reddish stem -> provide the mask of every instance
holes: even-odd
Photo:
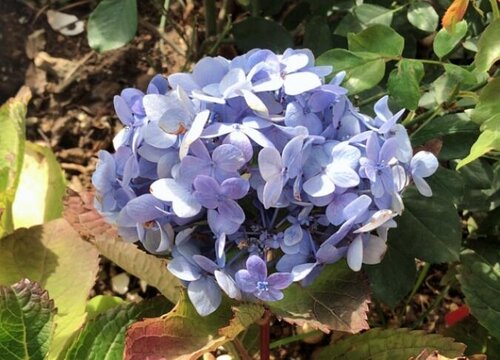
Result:
[[[270,360],[270,322],[271,314],[267,309],[264,314],[262,319],[258,322],[260,326],[260,360]]]

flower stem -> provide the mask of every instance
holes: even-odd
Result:
[[[302,340],[309,337],[316,336],[322,334],[322,332],[318,330],[314,330],[309,332],[298,334],[281,339],[275,341],[270,344],[270,349],[274,349],[283,346],[287,345],[290,343],[297,341]]]
[[[264,314],[262,319],[258,322],[260,327],[260,360],[270,360],[270,322],[271,314],[269,310],[266,310]]]

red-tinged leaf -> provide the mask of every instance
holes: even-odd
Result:
[[[113,238],[117,236],[116,230],[109,224],[105,220],[97,211],[94,207],[94,193],[89,191],[79,193],[69,188],[64,203],[64,217],[80,235],[86,238],[94,238],[98,236],[103,236],[107,238]]]
[[[176,360],[195,360],[207,352],[213,351],[227,342],[232,340],[241,332],[262,316],[264,309],[260,304],[245,304],[233,309],[235,315],[233,319],[229,319],[229,306],[224,304],[214,313],[206,317],[201,317],[196,311],[184,292],[174,309],[166,315],[158,318],[148,319],[135,323],[128,329],[126,337],[124,360],[140,360],[144,359],[157,360],[163,359]]]
[[[454,31],[454,27],[456,23],[460,22],[463,18],[468,7],[469,0],[454,0],[450,6],[445,13],[442,20],[442,25],[447,31],[452,32]]]
[[[367,320],[368,305],[370,301],[370,292],[367,279],[362,272],[355,272],[348,268],[347,263],[343,261],[325,267],[311,285],[304,287],[294,283],[286,290],[284,299],[276,302],[270,302],[269,305],[274,313],[288,322],[300,325],[307,324],[312,327],[327,333],[331,330],[356,333],[369,328]]]
[[[468,306],[464,305],[462,306],[456,310],[450,312],[445,315],[445,322],[448,327],[453,325],[461,321],[465,318],[470,315],[470,310]]]

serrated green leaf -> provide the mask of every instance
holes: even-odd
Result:
[[[249,17],[233,25],[233,33],[237,47],[242,51],[248,51],[255,48],[263,48],[278,52],[281,52],[288,48],[293,46],[293,40],[289,32],[282,26],[276,22],[259,17]]]
[[[454,338],[457,341],[464,343],[467,347],[464,355],[486,354],[489,359],[495,359],[495,355],[500,354],[500,341],[490,336],[487,330],[479,324],[475,318],[471,316],[469,316],[452,326],[444,330],[443,335]]]
[[[262,317],[264,310],[263,306],[258,304],[243,304],[233,309],[235,316],[230,320],[229,304],[225,303],[215,312],[205,317],[200,316],[183,291],[179,301],[171,312],[160,318],[148,319],[134,324],[127,330],[124,360],[130,360],[161,357],[171,359],[197,359],[206,352],[213,351],[227,342],[233,340],[238,334],[255,321]],[[217,332],[220,336],[216,336]]]
[[[389,9],[376,5],[364,3],[354,8],[353,13],[365,27],[375,24],[381,24],[387,26],[391,25],[393,14],[393,10]]]
[[[23,87],[15,98],[10,99],[9,101],[0,107],[0,126],[2,130],[2,135],[0,138],[0,238],[14,230],[14,226],[12,214],[12,205],[19,180],[23,163],[25,143],[25,119],[27,108],[27,104],[31,96],[29,88]]]
[[[434,53],[440,58],[444,57],[452,51],[459,43],[466,34],[468,27],[467,22],[464,20],[456,24],[453,32],[451,33],[444,28],[439,31],[434,39],[433,45]]]
[[[371,88],[377,85],[383,78],[385,71],[385,61],[382,56],[370,53],[362,52],[353,52],[342,49],[332,49],[321,55],[316,61],[317,65],[328,65],[332,66],[336,72],[343,71],[347,73],[343,84],[349,91],[351,95],[356,94],[360,92]]]
[[[419,84],[424,74],[424,67],[422,63],[417,61],[411,61],[403,59],[398,63],[397,68],[390,73],[387,86],[388,86],[388,90],[391,97],[399,106],[412,110],[417,109],[421,93]]]
[[[136,0],[101,0],[97,6],[90,15],[88,23],[88,27],[87,36],[90,47],[99,52],[104,52],[118,48],[128,43],[135,36],[137,29],[137,7]]]
[[[85,308],[88,295],[94,284],[99,262],[98,252],[92,245],[84,241],[80,237],[65,220],[61,219],[27,229],[19,229],[0,241],[0,284],[7,286],[25,278],[37,281],[48,291],[58,310],[55,320],[57,324],[48,359],[55,359],[63,355],[68,341],[84,322],[86,317]]]
[[[483,122],[500,113],[500,101],[498,101],[498,94],[500,94],[500,77],[496,77],[489,82],[481,91],[479,95],[479,100],[476,106],[471,115],[471,119],[478,124],[482,124]]]
[[[475,160],[491,151],[500,151],[500,113],[483,124],[482,128],[484,128],[483,132],[480,135],[475,143],[471,147],[469,155],[460,161],[457,165],[457,169],[459,169],[463,166]]]
[[[321,17],[317,16],[310,19],[306,24],[304,32],[304,38],[303,43],[304,47],[309,48],[317,56],[318,56],[331,48],[333,44],[332,37],[332,33],[330,30],[326,17]]]
[[[107,237],[99,237],[95,239],[95,244],[100,253],[129,273],[145,281],[150,285],[157,288],[163,295],[173,303],[177,301],[181,285],[178,279],[169,272],[167,268],[167,260],[148,254],[136,247],[138,246],[120,240]]]
[[[352,359],[375,360],[402,359],[408,359],[416,356],[425,349],[432,350],[438,350],[440,355],[451,357],[457,357],[462,355],[465,348],[463,344],[454,342],[453,339],[444,337],[436,334],[427,334],[423,331],[411,331],[408,329],[372,329],[362,334],[349,337],[343,340],[330,345],[320,350],[314,360],[331,360]]]
[[[478,71],[488,71],[494,63],[500,59],[500,44],[499,40],[500,34],[500,19],[494,19],[488,26],[481,35],[478,42],[477,47],[477,52],[474,63]]]
[[[15,228],[28,227],[41,224],[61,217],[63,208],[63,197],[65,193],[65,181],[64,174],[55,156],[49,148],[35,144],[27,141],[26,145],[22,170],[12,209]]]
[[[389,234],[388,249],[381,263],[376,265],[364,265],[363,268],[368,276],[373,294],[375,298],[393,308],[412,290],[415,281],[416,273],[416,266],[414,257],[407,254],[396,248],[391,240],[392,230]]]
[[[162,297],[157,297],[136,303],[122,304],[111,308],[86,324],[70,347],[65,358],[66,360],[95,359],[122,360],[125,341],[125,334],[128,327],[136,321],[146,318],[158,317],[168,312],[174,306]]]
[[[459,268],[459,280],[462,286],[462,290],[465,295],[466,302],[469,306],[473,315],[478,319],[479,323],[485,327],[490,333],[498,339],[500,339],[500,328],[498,325],[500,322],[500,244],[497,242],[486,242],[477,245],[474,249],[466,249],[461,255],[461,264]]]
[[[39,283],[33,282],[23,279],[9,287],[0,286],[0,350],[1,358],[5,360],[27,359],[34,360],[41,360],[45,359],[54,331],[54,316],[56,312],[53,300],[50,299],[47,291],[43,290]]]
[[[402,54],[404,47],[404,38],[391,28],[385,25],[375,24],[356,34],[350,33],[348,35],[348,46],[350,51],[357,52],[369,52],[387,56],[399,56]]]
[[[368,328],[367,317],[368,304],[370,300],[370,296],[367,281],[363,274],[359,272],[353,272],[347,265],[345,260],[332,265],[326,265],[311,285],[303,287],[295,283],[284,291],[285,295],[283,300],[269,303],[271,309],[285,320],[292,323],[302,324],[306,323],[312,327],[327,332],[331,330],[355,333]]]
[[[450,199],[434,190],[433,196],[429,198],[423,197],[415,188],[411,187],[403,195],[403,199],[405,206],[403,213],[397,220],[398,227],[390,231],[391,241],[395,242],[397,247],[412,256],[431,263],[440,263],[458,260],[461,242],[460,220],[457,213],[456,209]]]
[[[439,17],[432,5],[427,2],[423,1],[415,1],[410,4],[407,15],[408,20],[412,25],[421,30],[427,32],[431,32],[435,31],[438,25]]]

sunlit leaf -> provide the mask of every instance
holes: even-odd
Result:
[[[356,34],[352,33],[348,34],[348,46],[350,51],[359,52],[368,52],[388,56],[399,56],[402,54],[404,47],[404,38],[391,28],[384,25],[376,24]]]
[[[415,1],[410,4],[407,15],[408,21],[414,26],[422,31],[431,32],[435,31],[437,27],[439,21],[439,17],[432,5],[427,2],[423,1]]]
[[[168,314],[160,318],[148,319],[134,324],[127,330],[124,360],[138,360],[161,357],[174,360],[196,360],[207,351],[213,351],[227,342],[232,340],[240,333],[263,315],[265,309],[259,304],[243,304],[233,309],[234,317],[231,321],[229,307],[225,304],[214,313],[205,317],[200,316],[188,299],[184,291],[175,308]]]
[[[123,354],[125,341],[125,334],[128,327],[136,321],[146,318],[150,318],[160,316],[166,313],[171,309],[173,305],[160,296],[155,298],[142,301],[138,303],[121,304],[113,307],[104,312],[86,324],[68,350],[65,360],[97,359],[120,360],[123,358]]]
[[[24,161],[19,183],[12,208],[15,228],[34,226],[58,218],[62,215],[63,205],[63,196],[65,192],[65,180],[63,172],[54,155],[50,149],[30,142],[26,142]]]
[[[120,297],[108,295],[97,295],[92,298],[87,302],[86,306],[86,310],[89,320],[94,318],[102,313],[119,305],[124,303],[124,300]]]
[[[371,88],[375,86],[383,79],[385,71],[385,60],[381,55],[365,52],[353,52],[343,49],[333,49],[326,52],[319,57],[316,62],[319,65],[328,65],[333,66],[335,72],[346,71],[347,74],[342,85],[346,87],[352,95]]]
[[[418,61],[410,61],[404,59],[397,63],[397,68],[390,73],[387,85],[390,96],[399,106],[412,110],[417,109],[421,93],[419,84],[424,74],[424,67],[422,63]]]
[[[179,295],[179,289],[181,285],[178,279],[167,270],[168,261],[149,254],[141,250],[134,244],[125,242],[120,239],[105,237],[99,237],[94,240],[94,244],[102,255],[108,258],[127,272],[145,281],[150,285],[157,288],[166,298],[175,303]]]
[[[295,283],[285,290],[284,300],[268,303],[273,312],[282,317],[288,322],[300,324],[306,323],[315,328],[327,332],[331,330],[355,333],[368,328],[367,318],[368,304],[370,300],[369,288],[366,279],[362,273],[352,271],[344,261],[332,265],[328,265],[323,268],[320,274],[310,286],[303,287]]]
[[[92,245],[82,240],[76,231],[63,219],[59,219],[27,229],[19,229],[0,241],[0,285],[8,286],[24,278],[39,282],[43,288],[48,291],[58,310],[55,320],[57,324],[49,355],[49,359],[55,359],[62,356],[68,341],[84,322],[86,317],[85,308],[88,295],[95,282],[99,261],[98,252]]]
[[[478,50],[475,59],[474,63],[478,71],[488,71],[494,63],[500,59],[500,44],[499,40],[500,28],[500,19],[495,19],[488,26],[481,35],[477,44]]]
[[[474,110],[472,111],[471,118],[475,123],[481,124],[485,121],[496,115],[500,113],[500,101],[498,101],[498,94],[500,94],[500,77],[496,77],[491,80],[481,91],[479,95],[479,100]]]
[[[460,161],[457,165],[457,169],[475,160],[493,150],[500,151],[500,113],[483,124],[482,128],[483,130],[476,142],[471,147],[469,155]]]
[[[439,31],[434,39],[433,46],[434,53],[440,58],[444,57],[452,51],[459,43],[466,34],[468,27],[467,22],[464,20],[458,23],[457,23],[452,33],[444,28]]]
[[[31,93],[28,87],[23,87],[16,96],[0,107],[0,126],[2,130],[2,134],[0,137],[0,238],[5,235],[13,231],[14,227],[12,212],[12,205],[19,180],[23,163],[25,143],[25,119],[27,108],[27,104],[31,97]]]
[[[87,36],[90,47],[99,52],[102,52],[118,48],[126,44],[134,37],[137,30],[137,7],[136,0],[101,0],[97,6],[90,15],[88,23],[88,27]]]
[[[9,287],[0,286],[0,352],[2,359],[18,359],[43,360],[47,354],[54,330],[54,316],[56,312],[53,300],[49,299],[49,295],[38,283],[23,279]]]
[[[416,357],[422,351],[426,349],[431,350],[438,350],[440,354],[450,357],[455,357],[463,355],[465,348],[463,344],[454,342],[452,338],[447,338],[437,334],[427,334],[423,331],[412,331],[403,328],[401,329],[373,329],[359,335],[352,336],[323,348],[317,354],[314,358],[316,360],[330,360],[353,359],[374,360],[397,359],[408,359],[412,357]]]

